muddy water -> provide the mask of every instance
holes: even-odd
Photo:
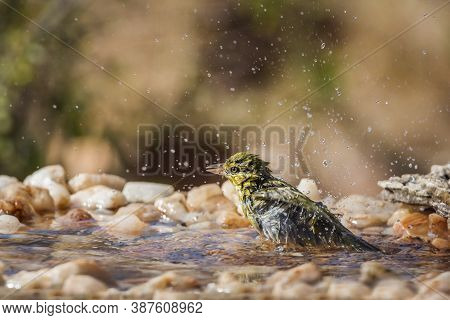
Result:
[[[360,264],[365,261],[375,259],[395,270],[406,279],[410,279],[421,274],[432,271],[449,271],[448,254],[434,251],[424,243],[401,244],[388,236],[367,236],[367,240],[383,249],[388,254],[372,253],[350,253],[343,251],[285,251],[277,249],[259,238],[253,229],[214,230],[196,231],[187,229],[175,232],[161,233],[150,229],[138,238],[118,238],[108,234],[98,227],[86,228],[82,230],[49,230],[44,223],[21,233],[10,235],[0,235],[0,260],[7,264],[6,274],[12,274],[22,270],[34,270],[49,267],[78,258],[88,258],[97,259],[112,275],[121,290],[160,274],[165,271],[174,270],[183,274],[193,275],[205,285],[214,280],[218,272],[234,270],[250,281],[261,280],[278,269],[285,269],[312,261],[323,267],[327,275],[351,279],[358,277]]]

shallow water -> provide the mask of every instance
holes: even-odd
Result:
[[[161,233],[149,230],[137,238],[123,239],[111,236],[98,227],[92,227],[81,230],[50,230],[46,228],[36,228],[13,235],[0,235],[0,260],[7,264],[6,274],[12,274],[22,270],[35,270],[55,265],[79,258],[89,258],[98,260],[111,274],[121,290],[142,282],[165,271],[174,270],[180,273],[194,276],[204,285],[213,282],[219,271],[235,271],[246,281],[258,281],[277,270],[289,268],[311,261],[321,266],[327,275],[349,279],[358,277],[361,263],[368,260],[376,260],[393,269],[407,280],[431,271],[449,271],[448,254],[434,251],[428,246],[422,243],[402,244],[388,236],[368,236],[364,238],[389,253],[351,253],[343,251],[304,251],[298,250],[282,251],[260,239],[253,229],[243,229],[195,231],[187,229],[175,232]]]

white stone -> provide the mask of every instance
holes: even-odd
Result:
[[[359,300],[368,298],[371,292],[370,288],[363,284],[359,282],[353,281],[332,281],[328,289],[327,295],[328,299],[339,300]]]
[[[186,201],[185,197],[181,192],[177,192],[168,197],[162,198],[155,201],[155,207],[164,213],[167,217],[176,221],[183,220],[185,215],[187,214]]]
[[[15,217],[10,215],[2,214],[0,214],[0,234],[12,234],[18,231],[22,225],[19,220]]]
[[[228,179],[227,181],[226,181],[222,184],[221,188],[224,196],[231,201],[235,206],[239,206],[240,202],[238,193],[236,189],[233,185]]]
[[[9,176],[4,175],[0,175],[0,189],[1,189],[6,186],[10,184],[16,183],[19,182],[17,178]]]
[[[314,201],[319,201],[321,198],[320,193],[316,184],[314,180],[312,179],[307,178],[303,178],[300,182],[297,188],[297,189],[305,195],[310,199]]]
[[[24,180],[24,184],[29,186],[40,187],[48,190],[55,203],[58,208],[62,208],[66,207],[69,203],[70,198],[70,194],[66,186],[65,175],[65,171],[63,167],[59,165],[52,165],[41,168],[30,175]]]
[[[0,190],[0,199],[3,199],[11,201],[15,201],[19,199],[24,201],[29,202],[36,211],[53,211],[55,207],[53,198],[50,195],[48,190],[40,187],[27,186],[21,183],[13,183],[6,186]]]
[[[188,192],[186,201],[188,208],[193,209],[193,210],[202,208],[202,204],[210,198],[217,196],[222,195],[222,191],[220,187],[216,184],[208,184],[193,188]]]
[[[81,190],[76,193],[71,195],[70,202],[72,207],[82,207],[90,209],[112,209],[123,206],[127,203],[125,196],[119,191],[103,186],[95,186],[85,189]]]
[[[106,186],[110,188],[118,190],[122,190],[126,182],[124,178],[114,175],[108,174],[96,174],[82,173],[77,175],[70,179],[68,183],[72,192],[76,192],[93,186],[100,185]]]
[[[161,218],[162,212],[157,209],[156,207],[151,204],[137,203],[131,203],[126,206],[119,208],[115,216],[134,215],[144,222],[150,222],[157,221]]]
[[[174,188],[170,185],[157,183],[147,182],[129,182],[124,185],[123,192],[128,202],[132,202],[153,203],[156,199],[166,197],[170,195],[174,192]]]
[[[71,275],[66,279],[62,288],[63,294],[67,296],[83,296],[81,297],[89,296],[89,297],[98,295],[101,292],[106,290],[107,286],[102,282],[90,276],[86,275]]]
[[[106,231],[111,234],[121,236],[121,235],[126,236],[138,236],[144,231],[147,226],[147,224],[143,222],[137,217],[132,214],[130,215],[122,215],[116,216],[105,224],[104,225]]]
[[[414,295],[414,291],[409,287],[408,282],[398,279],[387,279],[379,282],[373,290],[370,299],[394,300],[398,300],[409,299]]]

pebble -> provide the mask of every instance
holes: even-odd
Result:
[[[444,300],[448,300],[450,296],[450,271],[446,271],[438,275],[433,275],[430,277],[427,275],[418,278],[418,292],[414,299],[423,299]]]
[[[161,198],[155,201],[155,207],[159,210],[163,212],[167,217],[175,221],[183,221],[188,211],[186,205],[186,199],[183,193],[177,192],[170,196],[163,198]]]
[[[35,271],[21,271],[7,278],[6,284],[8,288],[20,289],[24,287],[32,289],[46,289],[50,288],[61,289],[65,281],[72,275],[88,275],[106,283],[112,283],[108,273],[93,260],[87,259],[78,259],[58,265],[50,269],[46,268]]]
[[[428,216],[428,220],[430,237],[434,238],[434,237],[438,238],[447,239],[448,237],[448,228],[447,219],[437,214],[433,213]]]
[[[56,218],[52,223],[52,227],[74,227],[89,226],[95,221],[91,214],[87,211],[83,209],[79,208],[69,210],[65,215]]]
[[[188,193],[186,202],[187,206],[191,211],[196,210],[202,210],[204,203],[210,198],[217,196],[222,196],[222,191],[220,187],[216,184],[207,184],[201,186],[192,188]]]
[[[415,212],[403,216],[398,222],[393,225],[394,234],[402,238],[419,238],[425,241],[429,240],[428,239],[428,234],[429,224],[428,217],[426,214]]]
[[[123,192],[128,202],[154,203],[154,201],[160,198],[166,197],[170,195],[174,192],[174,188],[170,185],[157,183],[147,182],[129,182],[124,185]]]
[[[0,287],[5,285],[5,281],[3,277],[3,273],[6,268],[5,264],[1,261],[0,262]]]
[[[431,245],[440,250],[449,250],[450,248],[450,243],[448,239],[436,238],[431,241]]]
[[[37,216],[36,212],[30,203],[25,200],[18,199],[13,201],[5,200],[0,200],[0,214],[4,214],[13,216],[17,218],[21,222],[26,222],[30,221]]]
[[[22,225],[18,219],[14,216],[5,214],[0,214],[0,234],[12,234],[18,231]]]
[[[221,188],[223,195],[233,203],[236,207],[240,205],[240,202],[238,193],[236,189],[233,185],[228,179],[227,181],[226,181],[222,184]]]
[[[197,207],[196,208],[188,207],[188,209],[205,213],[206,214],[210,213],[214,213],[218,211],[234,211],[236,210],[236,206],[228,199],[222,195],[216,195],[209,198],[203,202]]]
[[[385,226],[392,214],[399,206],[398,204],[394,204],[384,201],[369,197],[358,195],[352,195],[340,200],[336,203],[336,207],[339,212],[343,214],[342,221],[346,226],[355,228],[362,229],[374,226]]]
[[[224,228],[243,228],[248,227],[250,226],[250,222],[245,218],[240,215],[236,212],[234,211],[224,210],[216,213],[217,217],[216,219],[216,223]]]
[[[140,220],[136,215],[130,214],[132,215],[123,215],[115,216],[109,221],[103,225],[108,233],[119,236],[137,236],[141,235],[143,231],[147,228],[148,225]]]
[[[328,299],[339,300],[359,300],[368,298],[370,296],[371,292],[370,288],[363,284],[359,282],[355,281],[331,281],[326,295]]]
[[[0,175],[0,188],[1,190],[4,186],[5,187],[10,184],[17,183],[19,182],[17,178],[9,176],[4,175]]]
[[[74,297],[95,297],[100,293],[108,288],[104,283],[93,277],[88,275],[70,275],[64,282],[62,289],[62,293],[67,296]]]
[[[87,188],[98,185],[103,185],[113,189],[119,190],[123,189],[126,182],[124,178],[114,175],[108,174],[98,174],[82,173],[77,175],[70,179],[68,183],[71,190],[74,193]]]
[[[359,281],[363,283],[368,285],[372,285],[377,282],[384,279],[392,278],[396,276],[394,272],[384,266],[380,263],[376,261],[367,261],[362,263],[360,269],[360,273],[361,273]]]
[[[196,230],[208,230],[215,229],[219,228],[219,225],[211,221],[204,221],[202,222],[194,223],[190,225],[189,224],[189,229]]]
[[[76,193],[71,195],[70,202],[72,207],[83,207],[89,209],[114,209],[125,205],[127,201],[124,195],[120,191],[112,189],[108,187],[104,186],[95,186],[85,189],[81,190]]]
[[[42,168],[36,171],[32,174],[25,178],[24,183],[26,185],[43,188],[48,190],[55,203],[56,207],[60,208],[64,208],[68,206],[70,199],[70,194],[67,188],[65,178],[65,171],[63,167],[59,165],[50,165]]]
[[[157,221],[161,218],[162,212],[155,207],[155,206],[151,204],[137,203],[131,203],[126,206],[119,208],[115,216],[131,215],[135,215],[137,217],[142,221],[146,223]]]
[[[253,283],[247,282],[242,282],[240,276],[234,272],[228,271],[222,271],[218,276],[216,283],[210,284],[206,290],[219,292],[224,293],[232,293],[236,294],[245,293],[252,293],[258,291],[258,286]]]
[[[53,199],[50,195],[48,190],[43,188],[37,187],[27,186],[21,183],[12,183],[5,187],[0,190],[0,198],[7,200],[14,201],[19,199],[26,202],[30,203],[35,211],[40,212],[49,211],[53,211],[55,207]]]
[[[319,201],[321,198],[321,196],[315,181],[312,179],[306,178],[302,178],[297,188],[297,189],[305,195],[310,199],[314,201]]]
[[[267,280],[267,285],[286,284],[297,282],[302,282],[312,284],[318,282],[322,277],[322,273],[318,266],[314,263],[310,262],[288,270],[284,271],[279,271],[270,276]]]
[[[165,289],[169,288],[173,289],[177,291],[191,289],[197,287],[198,283],[196,279],[192,277],[188,276],[184,276],[180,275],[172,271],[163,273],[162,275],[153,278],[142,284],[135,286],[131,288],[125,292],[125,296],[129,298],[138,299],[152,299],[156,291]]]
[[[383,280],[378,283],[373,290],[370,299],[383,300],[400,300],[409,299],[413,297],[415,293],[411,288],[411,284],[405,281],[398,279],[386,279],[388,280]]]
[[[396,210],[387,222],[388,227],[389,226],[393,226],[396,222],[399,222],[402,218],[411,213],[409,209],[401,208],[403,209]]]

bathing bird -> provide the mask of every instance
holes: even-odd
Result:
[[[257,155],[245,152],[240,152],[233,155],[222,164],[215,164],[206,168],[209,172],[221,175],[228,179],[237,190],[242,209],[245,216],[258,233],[278,245],[292,245],[310,248],[345,249],[355,251],[380,251],[377,247],[356,236],[341,224],[338,218],[322,203],[313,201],[297,189],[281,179],[274,177],[269,167],[269,163],[260,159]]]

